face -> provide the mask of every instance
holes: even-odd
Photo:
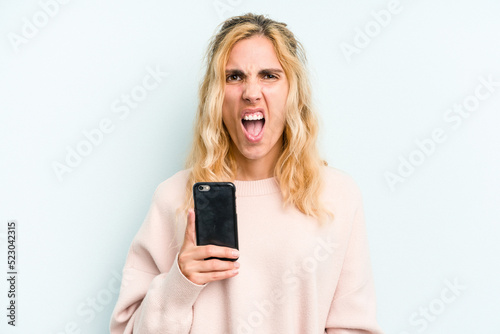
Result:
[[[256,36],[236,42],[230,52],[228,61],[226,65],[226,74],[225,95],[222,110],[223,121],[236,148],[235,153],[237,162],[240,169],[244,169],[248,167],[257,168],[266,171],[273,170],[282,149],[282,139],[285,123],[285,106],[289,88],[287,78],[274,50],[272,42],[264,36]]]

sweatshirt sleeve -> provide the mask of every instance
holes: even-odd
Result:
[[[193,306],[204,285],[198,285],[191,282],[181,273],[177,261],[178,251],[180,247],[177,229],[182,228],[182,236],[184,231],[184,225],[176,226],[174,205],[168,204],[170,191],[162,183],[155,192],[152,204],[144,222],[132,242],[124,268],[119,297],[111,318],[110,333],[114,334],[123,333],[174,333],[178,334],[189,333],[192,322]]]
[[[325,329],[327,334],[381,334],[383,333],[378,324],[376,318],[376,302],[374,285],[370,262],[364,215],[361,197],[359,193],[359,203],[355,212],[351,231],[345,256],[336,291],[333,298],[327,320]]]

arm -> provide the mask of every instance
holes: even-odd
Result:
[[[166,333],[188,333],[192,323],[192,307],[198,295],[204,286],[192,283],[184,277],[178,268],[176,261],[169,272],[156,275],[138,271],[132,268],[124,270],[121,292],[113,314],[111,325],[111,333],[157,333],[160,328]]]
[[[151,207],[146,218],[139,231],[132,242],[123,272],[120,294],[111,318],[110,333],[157,333],[160,327],[165,333],[188,333],[192,323],[192,306],[204,286],[195,284],[190,281],[180,272],[177,260],[177,254],[179,246],[175,239],[175,210],[171,210],[166,203],[165,193],[160,186],[155,193]]]
[[[371,269],[362,202],[360,197],[358,207],[354,215],[352,228],[337,288],[334,297],[332,301],[325,328],[327,334],[382,334],[376,319],[376,308],[374,284]]]
[[[238,262],[215,260],[204,261],[205,258],[212,257],[238,258],[238,254],[231,249],[217,246],[196,246],[194,212],[189,210],[188,221],[185,231],[182,246],[180,246],[182,238],[178,233],[175,222],[178,203],[174,204],[179,198],[171,188],[162,184],[155,193],[153,203],[143,224],[132,242],[124,269],[120,294],[111,319],[110,330],[112,334],[125,333],[189,333],[193,319],[193,306],[199,294],[208,282],[229,278],[237,275]]]

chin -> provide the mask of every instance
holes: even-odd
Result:
[[[266,156],[264,155],[266,154],[262,154],[258,152],[245,152],[241,153],[243,157],[249,160],[258,160]]]

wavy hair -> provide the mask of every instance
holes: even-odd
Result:
[[[238,41],[258,35],[268,38],[272,42],[276,55],[289,81],[289,90],[286,104],[282,151],[274,170],[274,175],[279,185],[285,204],[291,204],[304,214],[319,218],[329,213],[319,201],[321,182],[320,167],[327,164],[320,159],[317,148],[318,121],[312,106],[311,89],[306,68],[306,58],[304,49],[284,23],[272,20],[264,16],[251,13],[230,18],[221,24],[219,31],[211,40],[206,54],[206,71],[199,89],[199,102],[194,129],[194,138],[190,154],[185,167],[190,168],[190,175],[186,188],[185,211],[193,204],[192,187],[195,182],[231,181],[235,179],[237,167],[229,134],[222,121],[222,108],[226,81],[225,69],[231,49]]]

